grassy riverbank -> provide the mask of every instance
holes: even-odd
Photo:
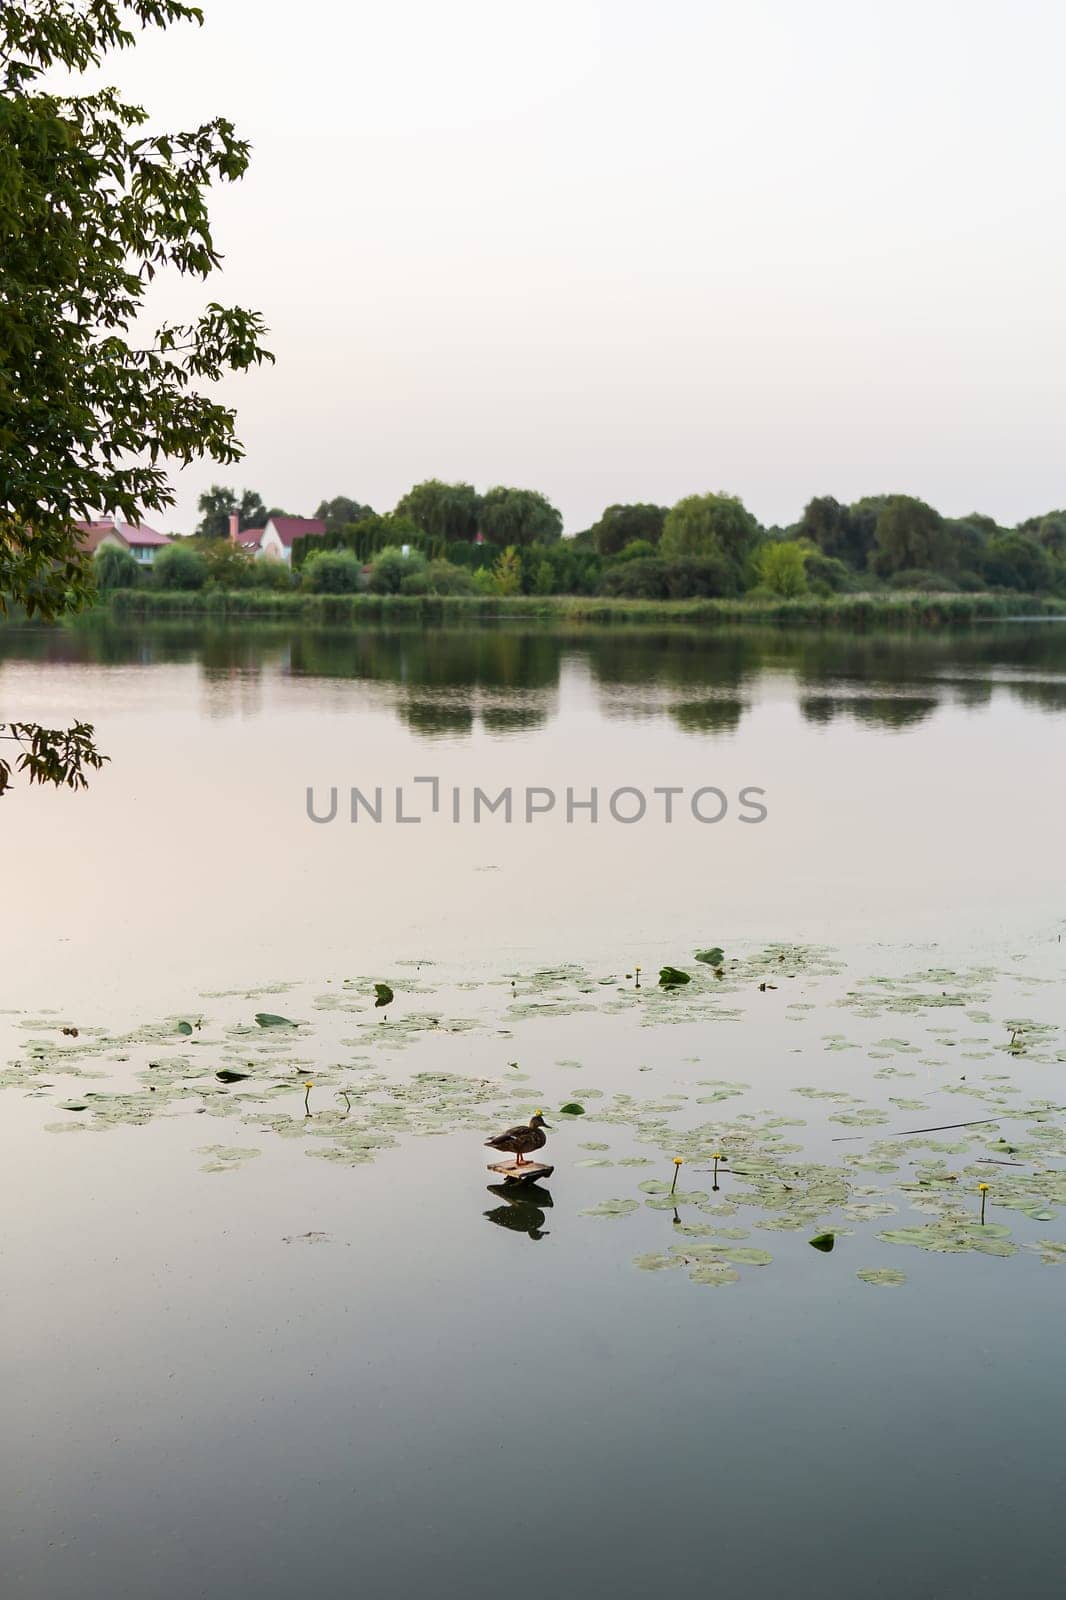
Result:
[[[1011,617],[1066,615],[1066,601],[1009,594],[851,594],[828,598],[659,601],[616,600],[596,597],[341,595],[245,590],[180,591],[137,589],[114,591],[101,602],[115,618],[156,620],[194,618],[241,621],[289,621],[346,626],[383,621],[459,625],[487,622],[540,621],[564,624],[673,623],[708,625],[750,622],[847,628],[945,626]]]

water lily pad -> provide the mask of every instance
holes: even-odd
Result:
[[[907,1282],[906,1274],[898,1269],[888,1268],[867,1268],[857,1270],[856,1276],[865,1283],[877,1286],[898,1286]]]
[[[630,1198],[614,1198],[604,1200],[593,1206],[584,1210],[580,1214],[585,1216],[606,1217],[616,1217],[629,1214],[638,1209],[638,1202]]]
[[[264,1029],[282,1027],[297,1027],[296,1023],[285,1017],[275,1014],[261,1012],[255,1014],[255,1020],[259,1027]]]
[[[635,1257],[633,1264],[640,1269],[650,1271],[657,1271],[680,1267],[682,1263],[680,1258],[672,1255],[655,1253],[648,1253]]]
[[[883,1231],[878,1236],[883,1242],[909,1246],[936,1253],[963,1253],[971,1251],[997,1256],[1009,1256],[1015,1253],[1016,1248],[1009,1238],[1010,1230],[1003,1226],[947,1217],[935,1222],[923,1225]]]
[[[645,1205],[652,1209],[669,1210],[682,1205],[697,1204],[709,1198],[704,1191],[696,1191],[686,1192],[679,1189],[672,1193],[668,1192],[664,1194],[654,1195],[645,1201]]]
[[[754,1247],[732,1246],[719,1246],[719,1253],[725,1260],[738,1265],[763,1266],[771,1264],[774,1258],[769,1252]]]
[[[689,1274],[689,1279],[692,1283],[708,1286],[720,1287],[740,1281],[740,1275],[730,1266],[722,1262],[705,1262],[694,1267]]]
[[[199,1153],[213,1157],[199,1169],[210,1173],[234,1171],[261,1154],[260,1150],[247,1147],[227,1147],[219,1145],[201,1147]]]

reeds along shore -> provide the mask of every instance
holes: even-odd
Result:
[[[1011,617],[1066,617],[1066,601],[1018,595],[909,593],[894,595],[853,595],[788,599],[698,599],[678,601],[617,600],[591,597],[375,595],[366,593],[337,595],[296,592],[132,589],[111,591],[99,604],[117,618],[161,619],[202,617],[231,620],[289,620],[342,626],[385,621],[429,624],[522,621],[600,624],[638,623],[731,624],[747,622],[853,628],[950,626]]]

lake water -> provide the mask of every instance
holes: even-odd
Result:
[[[4,1000],[0,1006],[0,1137],[6,1185],[0,1579],[15,1600],[258,1594],[491,1597],[511,1583],[613,1598],[728,1584],[749,1595],[1058,1596],[1066,1553],[1060,1335],[1066,1239],[1066,1043],[1061,835],[1066,628],[1023,624],[911,636],[613,631],[328,632],[93,625],[0,632],[0,708],[8,718],[93,722],[110,763],[81,795],[16,790],[3,801]],[[490,1182],[482,1138],[541,1106],[550,1124],[551,1179],[520,1197]],[[686,971],[688,985],[659,987],[664,963]]]

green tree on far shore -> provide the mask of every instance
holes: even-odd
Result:
[[[230,515],[237,513],[239,530],[264,527],[269,514],[261,496],[253,490],[245,490],[238,496],[233,489],[213,484],[208,491],[200,495],[197,504],[202,518],[195,531],[196,536],[208,539],[229,538]]]
[[[427,538],[446,544],[473,540],[477,532],[481,498],[470,484],[462,482],[447,483],[437,479],[428,479],[413,486],[400,500],[395,509],[397,515],[410,519]]]
[[[615,555],[637,540],[654,547],[659,544],[667,514],[666,508],[649,504],[617,504],[607,507],[589,531],[593,546],[601,556]]]
[[[326,523],[327,534],[335,535],[348,526],[357,524],[375,515],[373,508],[346,496],[337,496],[329,500],[322,500],[316,509],[315,516]]]
[[[667,513],[659,546],[660,556],[670,561],[692,558],[703,559],[720,558],[730,567],[741,587],[745,568],[760,535],[759,523],[738,498],[721,492],[684,497]]]
[[[895,494],[887,496],[877,516],[871,562],[875,571],[884,577],[903,571],[947,572],[954,564],[951,545],[942,516],[932,506],[912,496]]]
[[[498,486],[488,490],[482,499],[478,519],[479,530],[487,542],[501,548],[553,543],[562,536],[562,516],[546,497],[537,491]]]
[[[794,598],[806,593],[808,588],[806,574],[807,548],[798,541],[767,542],[760,548],[756,557],[756,567],[760,585],[783,598]]]

